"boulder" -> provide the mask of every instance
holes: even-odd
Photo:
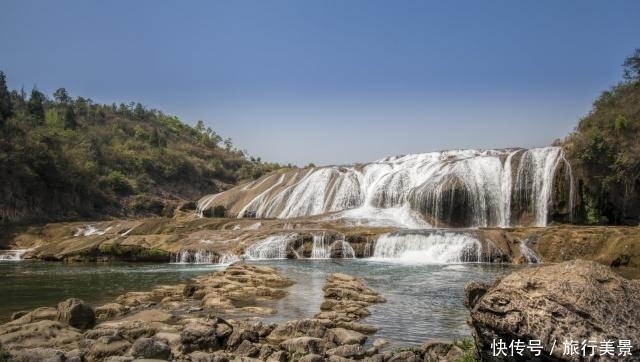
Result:
[[[167,344],[148,338],[138,338],[133,344],[131,351],[131,356],[138,358],[165,359],[163,360],[169,359],[171,352],[171,348]]]
[[[95,325],[96,317],[93,308],[79,299],[74,298],[70,298],[58,304],[56,320],[68,324],[73,327],[80,329],[86,329],[91,328]]]
[[[334,337],[334,341],[339,345],[345,345],[356,344],[363,345],[368,337],[363,334],[352,330],[341,328],[334,328],[329,330],[333,333]]]
[[[596,359],[579,355],[563,355],[563,342],[574,340],[580,345],[583,341],[594,341],[599,345],[604,341],[632,340],[631,352],[634,357],[640,355],[640,346],[637,341],[640,316],[640,281],[626,279],[613,272],[609,267],[593,262],[577,260],[559,264],[519,270],[503,278],[483,292],[477,285],[466,289],[466,305],[471,307],[470,322],[478,352],[483,361],[515,361],[511,354],[494,356],[492,343],[502,341],[508,346],[513,341],[520,341],[527,345],[534,340],[539,340],[545,355],[552,355],[551,361],[579,361]],[[536,360],[531,349],[525,347],[523,359]],[[599,357],[597,347],[594,358]],[[551,351],[555,341],[555,349]]]
[[[324,358],[321,356],[317,354],[307,354],[299,359],[298,362],[324,362]]]

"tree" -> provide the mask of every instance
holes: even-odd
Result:
[[[60,104],[66,104],[70,103],[71,99],[67,92],[65,88],[58,88],[53,94],[55,100]]]
[[[624,71],[624,78],[631,81],[640,80],[640,48],[636,48],[633,54],[625,59],[625,62],[623,63]]]
[[[77,126],[75,113],[72,106],[70,105],[66,105],[65,108],[63,118],[64,124],[64,128],[66,129],[70,129],[75,130]]]
[[[6,78],[4,72],[0,71],[0,126],[4,124],[4,122],[13,114],[13,109],[11,100],[11,96],[7,88],[6,82]]]
[[[45,118],[44,103],[46,99],[45,95],[39,91],[35,86],[32,90],[30,98],[27,105],[27,108],[33,122],[38,125],[44,124]]]

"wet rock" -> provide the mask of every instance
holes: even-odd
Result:
[[[346,345],[357,344],[361,345],[365,343],[367,337],[361,333],[355,331],[342,328],[335,328],[328,330],[333,333],[334,337],[334,341],[339,345]]]
[[[294,353],[307,354],[311,353],[316,354],[321,353],[323,349],[323,340],[319,338],[312,337],[306,336],[289,339],[281,343],[280,342],[280,347],[290,353]]]
[[[168,359],[171,354],[171,348],[167,344],[148,338],[138,338],[133,344],[131,350],[131,356],[138,358],[163,359]]]
[[[73,327],[80,329],[86,329],[91,328],[95,325],[96,317],[93,308],[79,299],[74,298],[70,298],[58,304],[56,320],[68,324]]]
[[[484,361],[507,361],[503,356],[493,357],[491,345],[493,341],[501,339],[509,345],[512,340],[540,340],[544,351],[548,355],[555,339],[558,343],[553,353],[554,361],[578,361],[581,356],[575,355],[563,355],[562,341],[573,341],[594,340],[598,341],[630,339],[638,335],[637,327],[640,323],[640,282],[636,280],[627,280],[614,273],[610,268],[596,263],[576,260],[559,264],[519,270],[500,280],[472,305],[470,320],[477,348]],[[633,343],[632,355],[640,355],[640,345]],[[526,348],[524,355],[531,360],[535,359]]]

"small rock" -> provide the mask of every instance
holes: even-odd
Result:
[[[296,353],[305,354],[312,353],[316,354],[322,352],[322,348],[323,340],[319,338],[312,337],[306,336],[289,339],[281,343],[280,342],[280,347],[285,350],[291,353]]]
[[[365,352],[363,348],[360,344],[349,344],[347,345],[342,345],[338,347],[325,351],[329,355],[334,355],[347,358],[354,358],[359,359],[365,356]]]
[[[166,344],[149,338],[138,338],[133,344],[131,351],[131,356],[138,358],[163,359],[167,359],[171,356],[171,351],[170,347]]]
[[[317,354],[308,354],[299,359],[298,362],[324,362],[324,358],[321,356]]]

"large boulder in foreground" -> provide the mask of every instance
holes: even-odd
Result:
[[[56,320],[68,324],[73,327],[80,329],[87,329],[95,326],[96,318],[93,308],[79,299],[74,298],[70,298],[58,304]]]
[[[625,360],[632,360],[640,355],[640,281],[626,279],[616,274],[608,267],[592,262],[577,260],[559,264],[519,270],[498,281],[492,286],[473,283],[467,286],[465,303],[471,310],[470,321],[478,351],[484,361],[520,361],[524,360],[547,361],[584,361],[601,360],[601,342],[613,341],[615,357],[605,356]],[[529,346],[539,340],[543,350],[539,357],[533,355],[535,349],[525,348],[523,358],[509,348],[510,343],[518,340]],[[632,356],[620,357],[619,340],[630,340]],[[578,354],[564,354],[564,342],[576,341]],[[582,355],[583,340],[587,346],[596,344],[593,357],[590,346],[586,348],[586,356]],[[507,348],[505,352],[495,356],[496,352],[500,352],[500,338]]]

